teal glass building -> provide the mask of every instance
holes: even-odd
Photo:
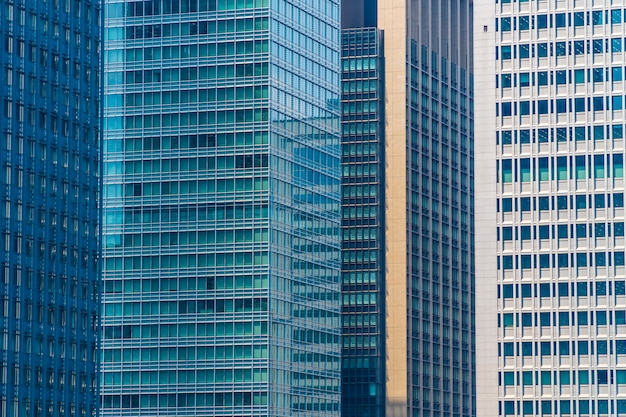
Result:
[[[102,416],[338,416],[340,412],[340,205],[339,66],[340,56],[339,3],[332,0],[297,1],[269,0],[113,1],[106,1],[104,176],[104,257],[102,401]]]
[[[26,417],[94,416],[97,412],[97,340],[100,247],[99,240],[100,138],[101,10],[99,1],[50,1],[0,0],[0,23],[2,42],[0,57],[0,310],[0,415]]]

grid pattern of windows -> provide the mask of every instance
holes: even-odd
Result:
[[[106,1],[104,205],[104,290],[102,395],[103,416],[150,414],[164,416],[338,416],[340,411],[340,260],[339,4],[331,0],[299,2],[255,0],[116,1]]]
[[[54,1],[1,0],[0,5],[0,182],[0,382],[0,415],[33,417],[48,416],[91,416],[97,413],[96,355],[99,287],[99,186],[100,154],[99,150],[101,9],[99,2],[78,0]]]
[[[473,148],[470,113],[473,106],[471,95],[471,77],[466,68],[458,65],[426,46],[411,42],[409,85],[410,99],[409,117],[410,137],[408,152],[409,169],[410,223],[410,319],[412,398],[413,416],[474,416],[473,360],[474,352],[473,189]]]
[[[342,199],[343,221],[342,314],[343,328],[342,371],[342,416],[379,417],[384,415],[385,396],[384,347],[384,222],[384,164],[382,132],[382,121],[383,89],[380,80],[382,68],[382,36],[375,27],[343,30],[342,83],[343,128],[342,141]]]
[[[626,302],[624,295],[624,141],[624,64],[623,39],[626,27],[622,2],[594,3],[535,1],[519,2],[501,1],[495,5],[495,67],[496,107],[492,117],[496,124],[495,148],[497,156],[496,167],[495,235],[496,240],[497,308],[499,416],[526,415],[621,415],[626,413],[626,398],[623,387],[624,321]]]

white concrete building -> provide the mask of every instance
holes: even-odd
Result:
[[[482,417],[503,416],[626,416],[626,294],[624,258],[624,123],[626,4],[623,0],[605,1],[580,0],[484,1],[474,2],[475,10],[476,172],[477,415]]]

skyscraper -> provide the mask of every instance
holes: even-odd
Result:
[[[104,210],[103,416],[338,416],[340,399],[340,193],[339,78],[340,46],[339,3],[333,0],[248,0],[122,1],[108,0],[106,4]]]
[[[342,404],[344,416],[469,416],[474,414],[473,175],[471,43],[472,6],[470,1],[424,2],[354,0],[343,2],[343,65],[342,94],[343,116],[343,357]]]
[[[343,323],[342,375],[342,416],[384,416],[385,364],[384,303],[384,158],[382,134],[384,127],[382,123],[383,103],[381,32],[375,27],[362,27],[344,28],[342,34],[342,74],[343,136],[342,174],[343,238],[342,305]]]
[[[477,214],[477,254],[478,414],[482,416],[544,415],[613,416],[626,414],[626,301],[624,257],[624,109],[624,2],[533,1],[525,2],[475,2],[476,86],[477,146],[476,150]]]
[[[98,309],[99,207],[100,66],[101,14],[99,1],[49,1],[1,0],[0,5],[0,26],[2,30],[2,51],[0,55],[0,95],[2,114],[0,118],[1,201],[0,208],[0,357],[0,416],[91,416],[96,414],[96,330]]]

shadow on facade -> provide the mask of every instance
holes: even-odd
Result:
[[[408,417],[408,411],[406,401],[392,400],[388,399],[386,403],[386,410],[385,417]]]

